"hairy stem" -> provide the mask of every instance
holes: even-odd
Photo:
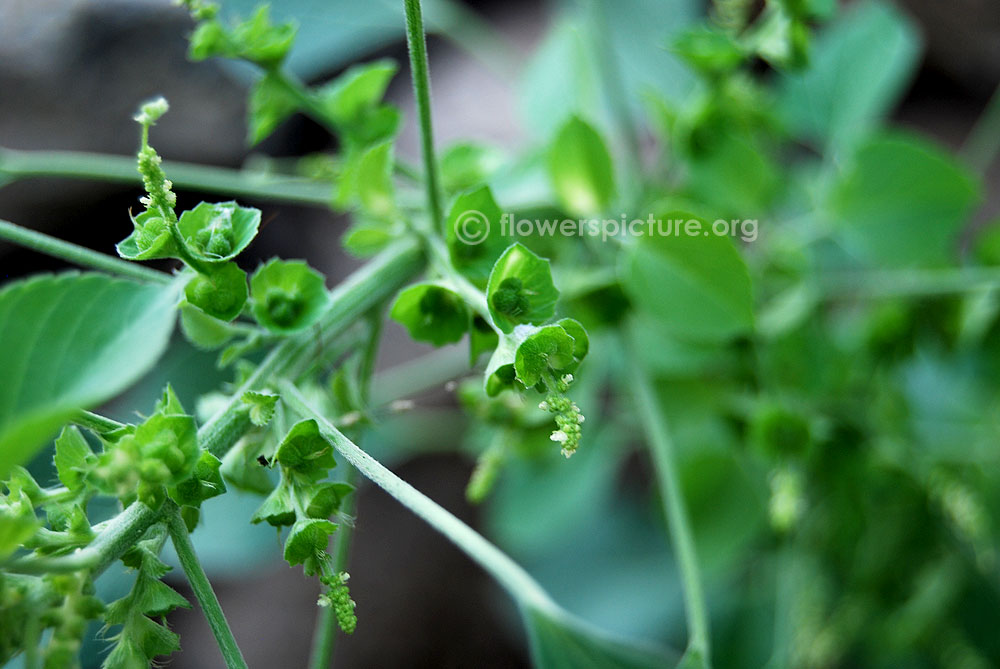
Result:
[[[172,280],[171,275],[135,263],[122,260],[109,255],[103,254],[15,224],[4,220],[0,220],[0,238],[50,256],[59,258],[73,264],[95,269],[145,282],[166,284]]]
[[[676,466],[674,449],[666,420],[647,371],[633,356],[630,360],[630,382],[643,426],[646,433],[658,479],[672,544],[674,549],[682,581],[689,638],[688,653],[700,657],[706,667],[710,667],[709,620],[690,522],[681,490]],[[624,350],[634,350],[626,345]]]
[[[168,501],[166,513],[167,526],[180,563],[213,633],[228,669],[246,669],[247,665],[238,646],[211,585],[198,559],[178,506]]]
[[[294,410],[302,415],[316,420],[322,433],[340,454],[366,477],[450,540],[485,570],[520,603],[544,611],[562,611],[534,579],[510,558],[467,525],[394,474],[348,439],[320,413],[313,409],[294,385],[286,382],[281,385],[282,400]]]
[[[420,0],[404,0],[408,49],[410,58],[411,74],[419,119],[428,211],[433,229],[438,230],[443,223],[440,199],[438,170],[435,156],[431,115],[429,71],[424,28]]]
[[[245,170],[240,170],[170,161],[165,161],[161,164],[174,186],[199,192],[218,193],[230,197],[246,197],[328,207],[331,199],[329,186],[306,179]],[[0,185],[7,180],[30,177],[67,177],[141,185],[141,176],[135,171],[135,157],[82,152],[54,151],[27,151],[0,149]]]

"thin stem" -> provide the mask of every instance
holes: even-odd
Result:
[[[99,434],[106,434],[125,426],[124,424],[107,417],[85,410],[80,410],[72,417],[71,422],[76,425],[87,429]]]
[[[170,509],[166,512],[168,529],[180,563],[215,637],[228,669],[246,669],[247,665],[237,644],[217,598],[196,554],[187,529],[180,513],[180,508],[175,504],[168,502]]]
[[[284,382],[281,386],[282,400],[299,414],[316,420],[323,434],[340,454],[366,477],[450,540],[485,570],[519,602],[539,610],[553,613],[561,610],[535,580],[510,558],[467,525],[394,474],[348,439],[320,413],[313,409],[294,385]]]
[[[306,179],[245,170],[239,170],[171,161],[163,161],[162,167],[175,187],[209,193],[219,193],[227,196],[271,200],[328,207],[331,200],[329,185]],[[0,149],[0,185],[6,180],[30,177],[65,177],[141,185],[141,176],[135,171],[135,157],[82,152],[50,151],[27,151]]]
[[[630,382],[652,455],[660,487],[665,512],[682,582],[689,639],[687,653],[699,656],[706,667],[710,667],[709,620],[690,522],[681,490],[676,466],[674,449],[666,420],[651,381],[644,366],[633,357],[630,361]],[[626,345],[624,350],[634,350]]]
[[[50,256],[59,258],[76,265],[100,270],[113,274],[148,282],[166,284],[172,280],[171,275],[85,248],[4,220],[0,220],[0,238]]]
[[[438,171],[434,150],[431,112],[429,71],[424,28],[420,0],[404,0],[406,19],[407,41],[410,59],[411,75],[418,112],[421,137],[421,145],[424,167],[428,209],[433,229],[438,230],[443,223],[442,210],[440,200]]]
[[[991,166],[1000,150],[1000,87],[998,87],[968,136],[961,149],[962,154],[973,168],[978,172],[983,173]]]
[[[975,291],[1000,285],[1000,267],[967,267],[954,269],[894,270],[830,273],[817,278],[815,288],[822,297],[833,299],[846,297],[877,298],[924,296],[942,295]]]

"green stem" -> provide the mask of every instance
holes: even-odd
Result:
[[[214,635],[226,664],[229,669],[246,669],[247,665],[237,644],[216,596],[198,559],[178,506],[168,501],[167,521],[168,529],[180,563],[196,596]]]
[[[424,28],[420,0],[404,0],[406,19],[407,42],[409,51],[412,79],[419,120],[427,197],[427,204],[433,230],[439,230],[443,223],[442,210],[440,202],[439,180],[434,149],[431,113],[429,71]]]
[[[363,406],[355,408],[361,411],[368,411],[371,392],[371,381],[374,373],[383,325],[382,304],[368,313],[369,328],[367,345],[363,349],[361,362],[358,371],[360,400]],[[334,656],[338,634],[339,624],[333,607],[321,607],[318,615],[309,665],[310,669],[325,669],[331,666]],[[334,572],[339,573],[347,569],[353,532],[353,523],[340,523],[336,537],[334,560]],[[354,488],[354,493],[347,496],[340,508],[340,514],[347,518],[353,518],[356,513],[357,501],[357,489],[360,477],[356,468],[348,466],[344,481]]]
[[[1000,150],[1000,87],[998,87],[961,148],[961,152],[970,165],[978,172],[983,173],[990,167]]]
[[[230,197],[244,197],[258,200],[262,199],[328,207],[331,199],[329,185],[301,178],[274,175],[265,173],[170,161],[163,161],[162,167],[175,187],[209,193],[218,193]],[[30,177],[65,177],[141,185],[141,177],[135,170],[135,156],[119,156],[82,152],[46,151],[27,151],[0,149],[0,185],[6,180]]]
[[[661,491],[665,513],[668,519],[669,530],[682,581],[689,638],[688,654],[700,657],[706,667],[710,667],[709,620],[690,522],[681,490],[676,466],[674,449],[667,423],[652,383],[644,366],[634,358],[630,358],[630,383],[649,444]],[[634,350],[626,345],[624,350]]]
[[[71,422],[76,425],[87,429],[99,434],[105,434],[121,428],[124,424],[107,417],[85,410],[80,410],[72,417]]]
[[[146,282],[169,283],[173,278],[168,274],[97,252],[15,224],[4,220],[0,220],[0,238],[47,255],[59,258],[76,265],[100,270],[113,274],[131,278]]]
[[[547,612],[563,612],[533,578],[510,558],[467,525],[394,474],[348,439],[320,413],[313,409],[294,385],[286,382],[281,385],[282,400],[299,414],[316,420],[323,434],[341,455],[366,477],[450,540],[485,570],[520,603]]]
[[[926,270],[896,270],[832,273],[821,276],[816,280],[816,289],[823,297],[833,299],[845,297],[881,298],[942,295],[968,292],[1000,286],[1000,267],[967,267],[952,269]]]

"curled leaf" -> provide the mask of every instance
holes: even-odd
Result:
[[[312,325],[321,317],[329,302],[323,276],[311,268],[303,261],[285,261],[275,258],[259,268],[250,279],[253,313],[258,322],[269,330],[284,334],[299,331]]]

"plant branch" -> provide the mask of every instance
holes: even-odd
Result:
[[[991,166],[1000,150],[1000,87],[998,87],[966,139],[961,149],[961,153],[974,169],[980,173],[984,173]]]
[[[164,161],[162,165],[174,186],[199,192],[218,193],[231,197],[271,200],[328,207],[331,201],[330,186],[302,178],[276,175],[267,173],[169,161]],[[64,177],[130,184],[141,186],[141,177],[135,170],[135,156],[119,156],[95,153],[62,151],[25,151],[0,148],[0,185],[9,179],[32,177]]]
[[[171,282],[173,277],[169,274],[148,268],[139,264],[122,260],[15,224],[0,218],[0,238],[50,256],[59,258],[73,264],[95,269],[141,281],[164,284]]]
[[[421,145],[424,167],[424,178],[427,194],[427,206],[433,229],[438,231],[443,223],[442,210],[440,201],[439,180],[434,149],[431,113],[429,71],[424,28],[420,0],[404,0],[408,49],[410,58],[411,74],[418,113],[421,137]]]
[[[247,665],[237,644],[217,598],[196,554],[187,529],[180,513],[180,508],[171,501],[165,502],[167,526],[180,563],[207,620],[228,668],[233,669],[246,669]]]
[[[647,371],[634,357],[630,357],[630,380],[635,400],[653,458],[671,538],[682,581],[689,638],[687,653],[699,657],[706,667],[710,667],[709,620],[690,522],[681,490],[676,466],[674,449],[666,420]],[[625,343],[624,350],[629,351],[634,350]]]

